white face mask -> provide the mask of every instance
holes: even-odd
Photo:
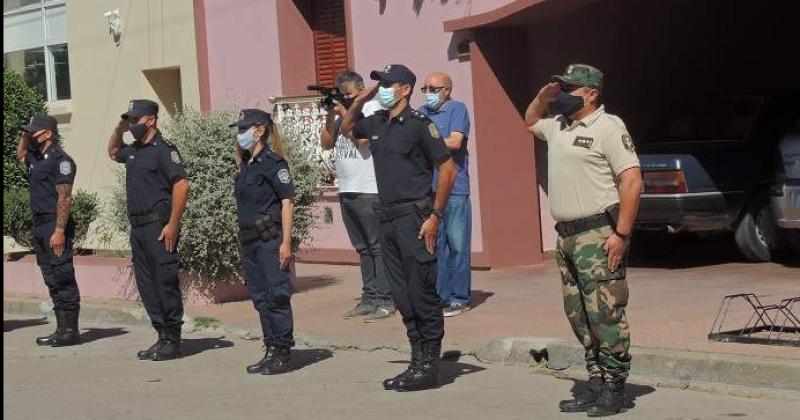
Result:
[[[386,109],[390,109],[397,101],[395,97],[395,88],[391,87],[387,88],[379,87],[378,92],[378,101],[381,106]]]
[[[255,144],[255,140],[254,133],[255,128],[251,128],[245,132],[237,135],[237,140],[240,147],[245,150],[251,150]]]

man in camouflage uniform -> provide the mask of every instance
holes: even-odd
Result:
[[[574,64],[567,67],[564,75],[553,76],[553,82],[544,86],[529,106],[525,118],[530,130],[541,140],[548,142],[548,189],[552,215],[557,222],[556,229],[558,233],[556,260],[561,272],[565,311],[574,332],[585,348],[586,365],[589,375],[589,388],[572,400],[561,401],[560,410],[567,412],[586,412],[591,417],[612,415],[621,411],[624,405],[624,384],[629,372],[631,358],[629,354],[630,338],[625,312],[628,298],[628,287],[625,277],[629,238],[637,210],[642,183],[639,162],[630,136],[620,118],[604,112],[599,100],[604,75],[597,69],[588,65]]]

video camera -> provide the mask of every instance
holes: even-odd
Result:
[[[311,85],[307,86],[308,90],[316,91],[325,96],[320,102],[321,106],[328,111],[332,110],[335,106],[333,102],[334,100],[338,102],[347,109],[352,105],[353,99],[348,98],[336,87],[328,87],[316,85]]]

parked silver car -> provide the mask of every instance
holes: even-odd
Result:
[[[798,124],[779,142],[780,162],[776,182],[771,191],[771,207],[777,224],[781,229],[780,233],[800,257],[800,120]]]

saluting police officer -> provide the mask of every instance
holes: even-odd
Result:
[[[381,245],[394,301],[402,315],[412,350],[412,360],[407,370],[383,383],[385,389],[407,391],[440,387],[439,363],[444,327],[440,301],[436,291],[436,253],[437,231],[455,178],[456,168],[442,137],[434,123],[424,115],[410,108],[409,102],[416,80],[415,75],[406,66],[395,64],[371,73],[371,78],[380,82],[359,95],[343,119],[341,131],[359,145],[367,142],[373,155],[380,204],[374,208],[380,223]],[[385,110],[364,118],[360,109],[377,93],[380,104]],[[433,171],[437,167],[440,175],[435,198],[431,203]]]
[[[237,122],[229,126],[238,128],[237,143],[237,164],[239,170],[235,178],[235,192],[238,214],[240,248],[246,284],[255,308],[259,313],[266,353],[261,360],[247,367],[247,373],[280,374],[290,370],[290,349],[294,346],[293,333],[293,314],[290,301],[292,290],[289,274],[291,269],[292,249],[293,200],[295,193],[285,152],[276,126],[267,112],[257,109],[243,109]],[[268,138],[272,141],[273,149],[267,142]]]
[[[53,302],[57,326],[53,334],[35,339],[38,345],[65,346],[79,344],[80,339],[78,323],[80,304],[79,290],[76,282],[73,261],[74,222],[70,214],[72,199],[71,194],[76,171],[76,166],[73,160],[56,142],[58,134],[57,121],[47,114],[40,114],[33,117],[23,131],[17,150],[17,158],[29,168],[30,204],[33,216],[33,246],[39,266]]]
[[[130,238],[136,282],[144,306],[158,335],[158,342],[136,354],[140,360],[168,360],[181,357],[181,326],[183,322],[183,307],[178,275],[179,256],[177,249],[182,216],[188,199],[189,183],[177,148],[162,137],[157,127],[158,115],[158,104],[150,100],[139,99],[131,101],[127,112],[123,113],[109,140],[107,151],[112,160],[126,165],[127,212],[131,226]],[[128,146],[123,142],[122,135],[129,130],[135,141]]]
[[[561,401],[560,410],[567,412],[587,412],[591,418],[619,413],[624,403],[624,384],[630,369],[630,337],[625,311],[628,299],[628,286],[626,280],[626,258],[631,232],[636,215],[642,183],[640,165],[630,135],[621,119],[606,112],[599,102],[604,74],[592,66],[574,64],[567,67],[565,74],[553,76],[553,82],[544,86],[526,110],[525,121],[537,138],[548,142],[548,189],[552,215],[557,222],[556,229],[558,233],[556,260],[561,272],[565,310],[574,332],[585,348],[585,359],[589,377],[589,388],[572,400]]]

